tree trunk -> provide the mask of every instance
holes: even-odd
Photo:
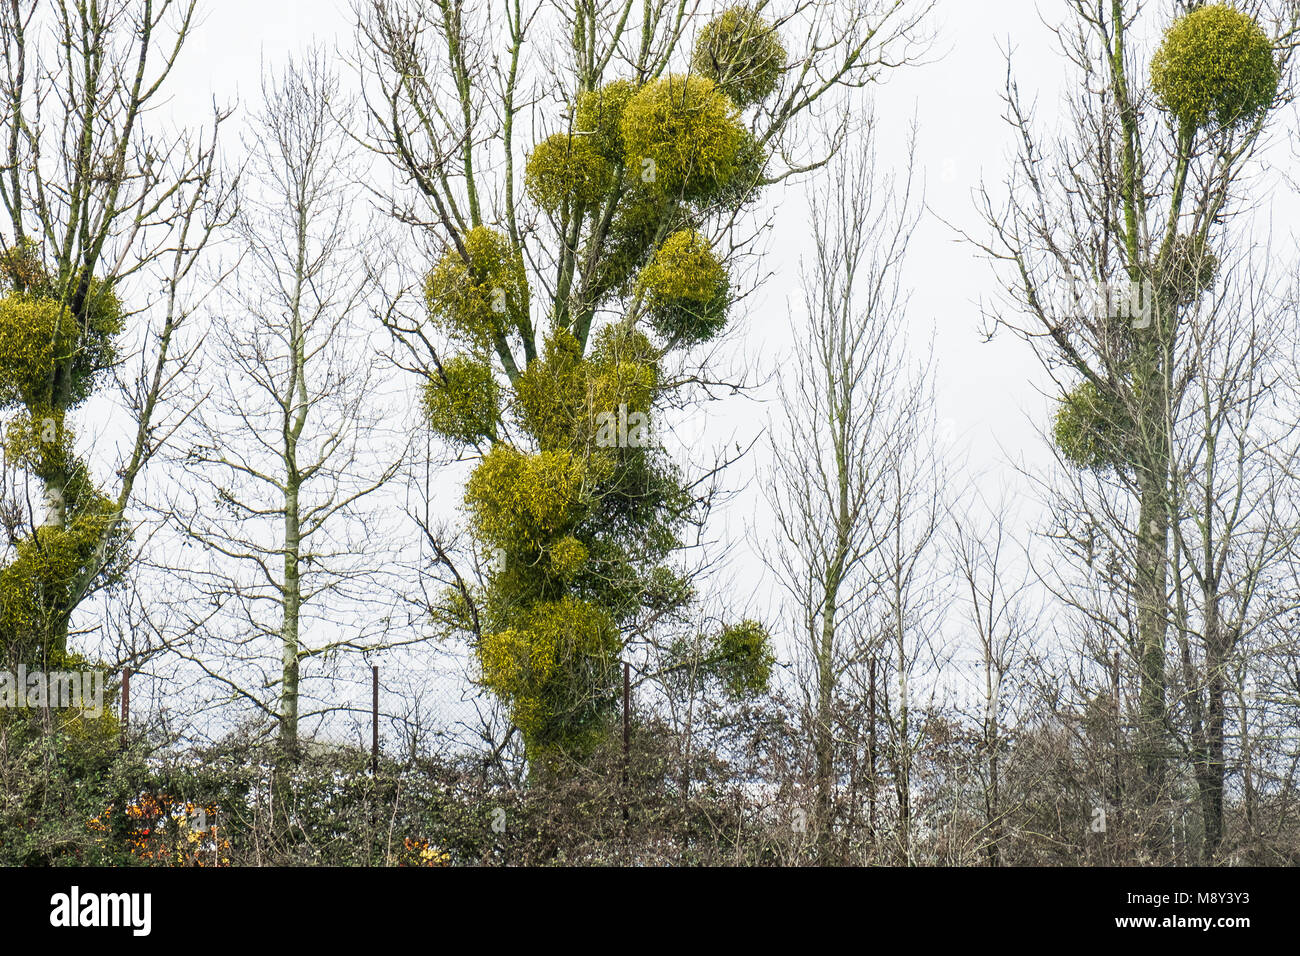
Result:
[[[1135,575],[1139,647],[1138,753],[1143,776],[1142,803],[1150,811],[1162,798],[1166,774],[1166,691],[1165,666],[1168,619],[1168,493],[1170,470],[1165,348],[1168,327],[1172,327],[1174,315],[1163,303],[1156,310],[1156,321],[1140,348],[1135,374],[1136,434],[1139,449],[1135,460],[1139,497],[1139,512],[1135,554]],[[1158,826],[1152,830],[1151,849],[1158,853],[1166,841]]]
[[[876,699],[877,663],[874,654],[869,661],[869,683],[868,706],[869,711],[868,738],[869,804],[869,835],[873,849],[876,845],[877,837],[877,707]]]
[[[1198,785],[1202,805],[1203,833],[1202,861],[1207,864],[1213,862],[1221,846],[1223,833],[1223,807],[1225,780],[1224,749],[1226,683],[1225,679],[1226,651],[1216,597],[1208,596],[1205,623],[1205,641],[1206,691],[1204,745],[1197,770]]]
[[[299,522],[297,488],[291,486],[286,498],[282,636],[282,679],[280,717],[280,741],[287,754],[296,753],[298,741],[300,647],[299,635],[301,600],[301,587],[299,567],[301,540]]]
[[[828,582],[823,607],[818,663],[818,696],[814,745],[817,781],[817,800],[816,815],[819,850],[824,862],[829,855],[832,830],[832,812],[834,781],[834,755],[833,722],[834,677],[832,656],[834,645],[834,615],[836,611],[835,582]]]

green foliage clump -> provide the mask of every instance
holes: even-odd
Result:
[[[128,529],[117,523],[117,504],[93,488],[83,463],[77,461],[62,493],[67,513],[63,524],[46,524],[14,542],[14,557],[0,569],[0,648],[9,656],[28,661],[48,660],[54,655],[66,653],[66,626],[81,583],[91,590],[112,589],[124,579],[131,535]]]
[[[686,607],[696,598],[696,592],[688,577],[666,566],[655,567],[645,578],[643,591],[641,597],[647,609],[656,614],[664,614]]]
[[[618,412],[621,407],[630,412],[649,413],[659,385],[658,372],[655,366],[633,359],[610,358],[604,361],[594,361],[590,362],[588,417]]]
[[[50,609],[66,607],[74,583],[93,567],[97,551],[107,535],[116,514],[116,505],[105,496],[93,492],[84,496],[63,527],[51,526],[34,529],[32,535],[16,542],[14,559],[0,570],[0,635],[19,643],[58,627],[60,622],[49,620]],[[108,540],[109,559],[97,575],[97,584],[104,586],[118,582],[124,569],[113,557],[125,553],[125,533],[120,531]]]
[[[589,447],[604,413],[617,413],[622,405],[629,411],[649,413],[659,386],[656,352],[643,333],[609,325],[597,333],[590,358],[583,358],[578,344],[571,334],[560,330],[548,338],[541,355],[515,380],[516,406],[526,430],[536,437],[541,448],[564,448],[587,457],[595,470],[607,469],[613,464],[603,459],[601,451]]]
[[[731,178],[712,198],[713,202],[725,208],[738,209],[758,199],[762,188],[766,183],[766,171],[770,155],[753,134],[744,130],[737,153],[735,172]]]
[[[581,348],[576,339],[565,330],[558,330],[549,335],[540,356],[529,364],[515,381],[516,407],[523,425],[543,449],[574,448],[575,424],[585,400],[586,389],[583,373],[585,365]]]
[[[23,538],[14,534],[12,561],[0,569],[0,648],[10,660],[45,661],[66,652],[68,615],[84,593],[80,587],[109,587],[119,581],[126,533],[118,528],[115,504],[95,489],[86,464],[76,457],[66,415],[92,395],[98,376],[116,360],[115,340],[124,323],[122,306],[109,285],[92,277],[54,276],[45,267],[38,244],[22,240],[0,253],[0,281],[5,289],[0,300],[0,408],[17,409],[6,425],[4,464],[20,467],[41,481],[52,519]]]
[[[513,410],[539,451],[527,452],[505,444],[495,445],[471,475],[465,499],[477,540],[497,555],[484,597],[478,651],[486,684],[507,702],[533,756],[555,751],[581,755],[597,740],[614,693],[622,628],[653,598],[667,615],[690,596],[666,582],[661,562],[676,546],[678,529],[690,505],[679,474],[660,448],[631,441],[601,442],[600,435],[635,412],[649,413],[659,392],[659,352],[645,334],[620,322],[596,330],[588,357],[569,331],[554,330],[538,355],[515,380]],[[574,633],[561,633],[551,626],[558,608],[568,611]]]
[[[713,81],[739,106],[744,107],[760,102],[775,90],[787,60],[787,53],[775,28],[751,7],[739,5],[728,9],[705,25],[699,34],[692,58],[692,71]]]
[[[76,348],[75,324],[59,301],[17,293],[0,300],[0,403],[9,406],[25,402],[48,405],[52,396],[52,382],[56,367],[73,356]]]
[[[709,241],[694,230],[682,230],[669,237],[655,253],[640,275],[640,282],[644,291],[651,321],[657,331],[672,341],[691,343],[705,341],[716,335],[725,326],[729,304],[730,285],[726,269],[714,254]]]
[[[79,315],[58,294],[54,279],[45,272],[36,244],[28,239],[0,253],[0,277],[9,291],[0,301],[0,407],[16,406],[73,408],[85,401],[93,391],[98,373],[111,366],[116,358],[115,339],[124,326],[121,304],[112,290],[99,280],[90,280]]]
[[[559,745],[569,752],[591,746],[614,702],[612,697],[590,697],[591,675],[602,677],[597,684],[609,684],[607,675],[614,673],[621,648],[617,627],[606,612],[590,603],[568,596],[556,601],[539,601],[518,614],[510,627],[484,635],[477,650],[484,683],[510,707],[512,718],[534,756],[543,755]]]
[[[1116,397],[1105,395],[1090,381],[1085,381],[1064,397],[1057,412],[1053,433],[1055,442],[1066,459],[1078,467],[1099,470],[1120,467],[1130,462],[1135,442],[1133,418]]]
[[[592,205],[608,192],[613,183],[613,170],[609,162],[596,147],[592,137],[581,134],[557,133],[538,143],[527,160],[525,182],[529,195],[542,209],[554,214],[567,207]]]
[[[745,620],[737,624],[726,627],[714,638],[713,656],[718,660],[717,673],[730,695],[739,698],[756,695],[767,691],[775,659],[770,636],[761,624],[752,620]]]
[[[590,357],[589,424],[596,424],[594,416],[616,412],[623,406],[630,412],[650,413],[661,384],[657,351],[646,335],[632,327],[619,323],[606,326],[598,332],[593,343]]]
[[[84,330],[59,299],[17,292],[0,299],[0,406],[50,406],[57,402],[68,408],[81,404],[92,393],[97,373],[111,365],[115,355],[113,340],[122,327],[121,310],[116,298],[102,292],[91,326]],[[65,396],[54,393],[65,365],[68,390]]]
[[[73,450],[73,435],[65,423],[65,416],[51,408],[38,408],[35,415],[25,407],[14,416],[5,428],[4,459],[7,464],[21,467],[45,481],[57,480],[70,472],[76,460]]]
[[[495,435],[499,416],[499,388],[489,363],[467,356],[457,356],[442,365],[442,374],[429,379],[424,398],[427,421],[434,432],[454,442],[466,444]]]
[[[588,559],[588,551],[581,541],[570,535],[561,539],[547,549],[551,572],[556,578],[566,581],[571,580],[581,569]]]
[[[504,444],[497,444],[478,464],[467,485],[465,499],[472,515],[476,533],[481,540],[497,547],[540,551],[550,538],[571,525],[576,510],[582,503],[586,471],[582,459],[565,450],[546,450],[530,455]]]
[[[527,280],[521,255],[502,234],[486,226],[479,226],[468,232],[462,239],[468,261],[454,248],[445,253],[427,276],[425,292],[430,316],[449,336],[481,350],[492,347],[510,332],[521,328],[527,315],[528,301]]]
[[[658,193],[690,201],[704,199],[729,182],[735,173],[744,130],[735,104],[705,76],[671,75],[647,83],[630,98],[623,112],[621,126],[628,169]]]
[[[1187,131],[1206,127],[1212,121],[1224,128],[1252,120],[1273,103],[1280,79],[1269,37],[1252,17],[1226,4],[1213,4],[1192,10],[1172,24],[1151,64],[1152,87],[1162,107],[1174,115]]]
[[[585,136],[594,151],[610,163],[615,164],[622,162],[626,154],[621,127],[623,112],[638,87],[632,80],[618,79],[596,89],[582,92],[577,99],[575,113],[575,125]]]
[[[596,276],[593,283],[593,295],[599,302],[612,294],[626,296],[631,293],[637,272],[645,265],[666,222],[675,221],[677,215],[672,203],[665,197],[636,180],[631,183],[623,201],[619,203],[607,234],[602,241],[602,249],[596,259]]]
[[[39,244],[29,237],[23,237],[16,243],[0,252],[0,279],[10,291],[49,297],[54,297],[54,284],[43,263]]]
[[[594,337],[591,350],[591,361],[600,366],[613,366],[625,363],[634,363],[656,369],[660,358],[660,352],[646,335],[634,327],[621,323],[615,323],[602,327]]]

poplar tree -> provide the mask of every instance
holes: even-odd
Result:
[[[179,0],[100,3],[86,0],[48,5],[35,0],[11,0],[0,6],[0,158],[0,395],[6,463],[13,477],[3,511],[4,540],[0,544],[0,645],[8,658],[59,668],[76,658],[68,640],[75,612],[90,595],[120,581],[128,561],[131,533],[126,514],[142,471],[171,431],[163,413],[187,355],[177,337],[194,304],[186,294],[195,265],[224,212],[226,193],[216,170],[214,138],[157,132],[146,116],[166,95],[167,82],[190,32],[196,5]],[[127,437],[111,483],[75,430],[77,416],[116,380],[122,387]]]
[[[1121,572],[1109,578],[1112,595],[1131,609],[1134,627],[1121,620],[1110,622],[1111,636],[1130,658],[1137,678],[1137,754],[1141,781],[1136,803],[1149,811],[1169,797],[1168,768],[1172,754],[1167,638],[1174,612],[1170,586],[1171,526],[1177,519],[1173,497],[1174,430],[1195,372],[1182,345],[1190,320],[1215,282],[1227,220],[1245,200],[1243,179],[1251,169],[1277,103],[1283,98],[1298,15],[1292,3],[1270,17],[1268,4],[1179,4],[1154,51],[1136,50],[1129,38],[1152,5],[1129,0],[1098,4],[1072,0],[1069,25],[1059,31],[1067,53],[1082,74],[1069,134],[1049,148],[1010,78],[1006,98],[1020,149],[1006,209],[983,197],[995,238],[983,248],[1008,269],[1013,308],[996,320],[1027,337],[1063,389],[1051,434],[1064,460],[1113,491],[1114,500],[1085,527],[1065,531],[1108,541]]]
[[[745,317],[736,304],[744,289],[734,263],[753,243],[746,224],[767,188],[822,164],[800,141],[823,108],[913,53],[926,3],[761,3],[709,12],[697,3],[574,0],[551,9],[514,0],[476,11],[457,1],[373,0],[358,4],[372,146],[389,158],[412,190],[393,199],[393,212],[430,235],[435,254],[424,285],[424,315],[389,318],[392,329],[419,359],[428,425],[477,462],[464,488],[465,520],[488,571],[481,583],[453,568],[454,589],[440,615],[472,642],[484,684],[506,704],[532,758],[584,752],[601,739],[619,695],[619,658],[652,628],[672,626],[696,595],[674,557],[701,504],[693,479],[651,437],[667,405],[687,401],[686,386],[708,380],[694,360]],[[753,621],[738,620],[708,637],[704,657],[730,690],[741,693],[764,686],[772,659],[766,632]]]

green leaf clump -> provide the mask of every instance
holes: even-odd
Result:
[[[616,671],[621,644],[616,626],[605,610],[568,595],[556,601],[537,602],[516,615],[510,626],[484,635],[478,653],[484,683],[509,706],[513,722],[520,730],[533,759],[594,744],[604,727],[610,701],[590,697],[590,687],[610,684],[609,675]]]
[[[1099,471],[1121,467],[1132,462],[1135,440],[1134,420],[1118,396],[1105,394],[1090,380],[1081,383],[1062,398],[1054,421],[1053,438],[1066,460],[1078,467]]]
[[[630,79],[617,79],[593,90],[584,91],[577,97],[575,109],[575,127],[585,135],[595,152],[612,164],[622,163],[626,154],[621,125],[624,110],[639,87]]]
[[[455,443],[466,444],[494,436],[499,418],[499,388],[492,369],[487,362],[468,356],[456,356],[443,364],[441,373],[430,378],[426,385],[424,400],[427,421],[434,432]]]
[[[527,160],[525,182],[530,197],[543,209],[554,215],[567,207],[585,207],[596,203],[607,193],[613,183],[613,170],[608,160],[596,147],[592,137],[578,133],[557,133],[539,142]]]
[[[526,325],[528,290],[522,256],[503,234],[486,226],[478,226],[463,237],[464,255],[454,248],[446,251],[427,276],[425,291],[430,318],[450,337],[481,351],[494,347],[510,333]]]
[[[710,340],[725,326],[729,304],[730,285],[726,269],[714,254],[707,239],[694,230],[682,230],[670,236],[654,254],[640,275],[651,322],[660,333],[670,340],[693,343]]]
[[[730,181],[735,172],[744,130],[735,103],[711,80],[700,75],[670,75],[647,83],[630,98],[622,114],[621,125],[627,167],[659,193],[689,201],[703,199]]]
[[[747,619],[737,624],[726,627],[714,639],[713,655],[719,660],[717,672],[729,694],[738,699],[763,693],[768,688],[775,659],[770,636],[766,628],[758,622]]]
[[[0,407],[18,406],[76,408],[92,394],[98,375],[116,362],[115,340],[125,324],[120,300],[103,281],[89,280],[79,312],[73,310],[59,292],[55,278],[45,272],[36,244],[26,239],[0,253],[0,275],[9,291],[0,301]]]
[[[1251,121],[1272,104],[1277,92],[1280,79],[1270,39],[1253,17],[1226,4],[1213,4],[1193,9],[1173,23],[1151,63],[1151,83],[1160,106],[1175,116],[1185,130],[1199,130],[1213,122],[1223,128]]]
[[[481,540],[497,547],[539,550],[557,532],[571,524],[576,507],[582,500],[586,470],[582,459],[565,450],[547,450],[529,454],[505,444],[496,444],[480,462],[467,484],[465,499],[473,517],[476,533]]]

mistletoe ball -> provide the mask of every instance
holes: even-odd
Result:
[[[1270,106],[1278,89],[1279,75],[1269,37],[1252,17],[1223,3],[1196,8],[1173,23],[1153,60],[1151,71],[1153,89],[1162,108],[1173,114],[1186,129],[1201,129],[1212,123],[1227,128],[1253,119]]]

